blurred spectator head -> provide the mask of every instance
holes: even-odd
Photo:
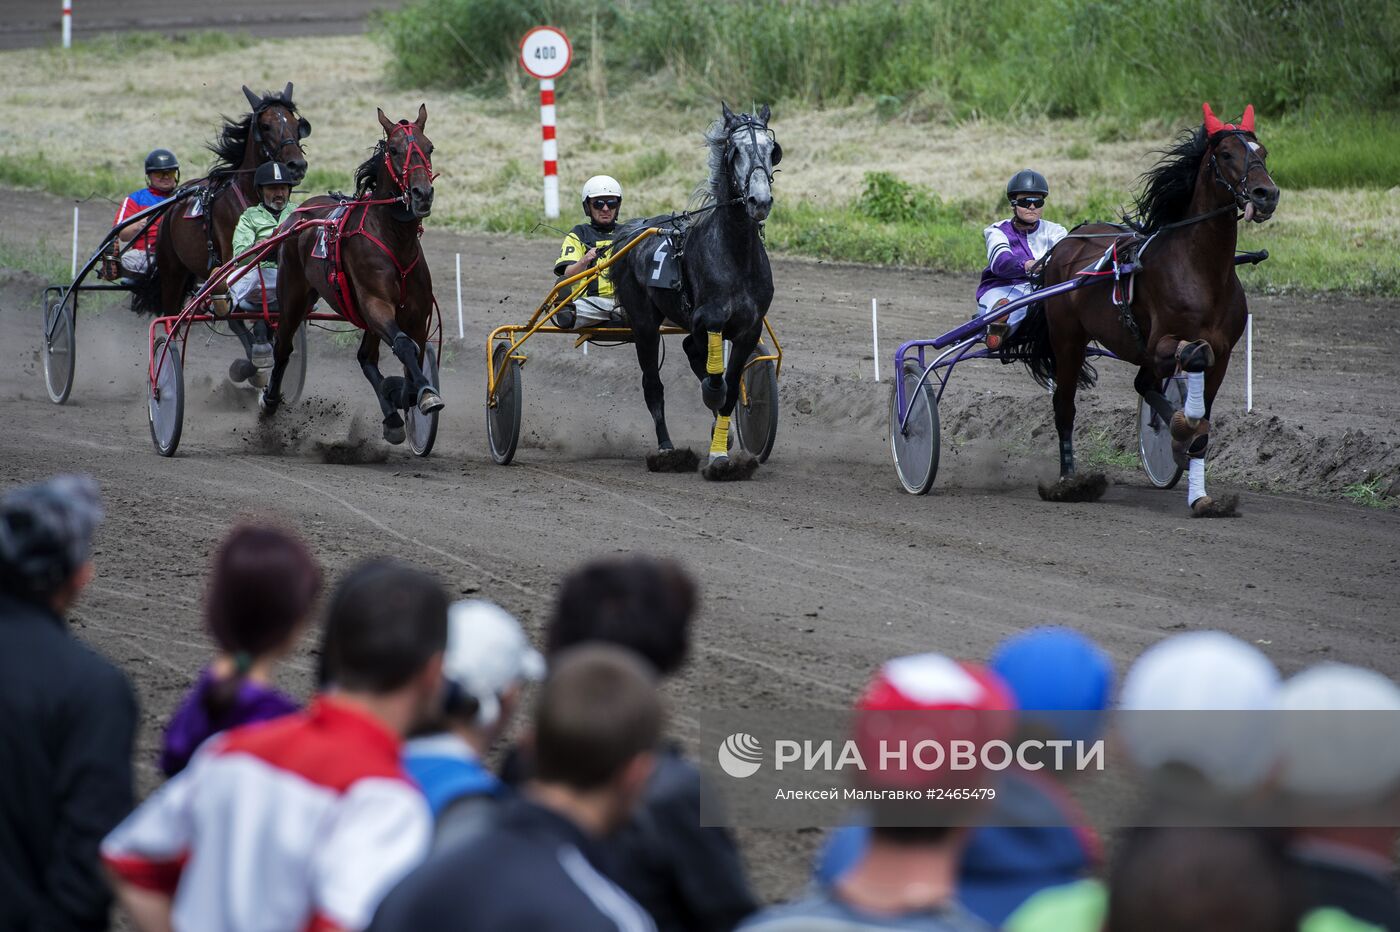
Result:
[[[1255,647],[1220,631],[1200,631],[1170,637],[1148,648],[1127,671],[1120,696],[1118,730],[1126,750],[1135,765],[1148,774],[1169,777],[1174,781],[1201,782],[1227,793],[1237,794],[1258,789],[1274,774],[1281,751],[1276,717],[1264,714],[1277,708],[1281,678],[1271,661]]]
[[[862,788],[877,790],[921,790],[936,786],[951,789],[973,788],[985,785],[992,774],[982,768],[956,769],[950,764],[954,741],[969,741],[980,750],[987,742],[1010,739],[1015,729],[1015,701],[1005,683],[984,667],[931,653],[894,658],[880,667],[857,700],[851,733],[865,766],[856,777]],[[922,823],[966,824],[966,812],[944,811],[928,803],[897,803],[872,807],[874,830],[910,828]],[[931,742],[943,749],[941,758],[937,749],[920,742]],[[903,757],[887,756],[903,749]],[[910,833],[897,831],[893,834],[910,837]],[[912,833],[917,840],[925,835]]]
[[[1024,730],[1072,740],[1090,741],[1098,737],[1103,728],[1104,714],[1111,699],[1114,682],[1113,666],[1106,654],[1089,638],[1071,629],[1059,627],[1038,627],[1016,635],[999,645],[988,666],[1009,686],[1020,712]]]
[[[1365,668],[1335,663],[1325,663],[1301,671],[1283,685],[1279,704],[1284,713],[1281,788],[1304,800],[1326,806],[1366,805],[1381,802],[1393,796],[1400,782],[1400,700],[1400,687],[1381,673]]]
[[[1105,932],[1289,932],[1298,928],[1301,912],[1282,847],[1260,832],[1238,829],[1192,828],[1141,829],[1127,835],[1119,846],[1109,880],[1109,905]]]
[[[556,656],[538,699],[534,727],[535,778],[541,783],[558,785],[574,791],[609,797],[613,825],[625,821],[642,794],[652,769],[653,753],[661,735],[663,713],[653,671],[633,653],[611,645],[583,645]]]
[[[696,584],[677,562],[636,555],[590,562],[572,573],[563,582],[547,634],[546,654],[552,658],[562,650],[588,642],[604,642],[632,650],[648,661],[664,677],[676,672],[685,662],[689,648],[689,626],[697,605]]]
[[[344,576],[332,593],[327,610],[322,652],[322,683],[343,691],[384,695],[412,686],[420,692],[425,711],[440,699],[440,661],[447,642],[447,595],[431,575],[390,560],[374,560],[359,565]]]
[[[484,600],[463,600],[452,603],[448,613],[448,639],[444,662],[444,677],[447,689],[446,712],[451,718],[464,724],[485,728],[493,728],[509,710],[522,683],[541,680],[545,671],[544,657],[533,648],[517,620],[498,605]]]
[[[253,658],[286,648],[311,610],[323,584],[319,566],[305,545],[291,533],[270,527],[239,526],[227,535],[214,558],[206,604],[206,617],[210,633],[221,650],[231,655]]]
[[[50,605],[56,601],[55,610],[64,611],[90,578],[93,535],[104,516],[97,484],[88,476],[61,475],[39,483],[12,489],[0,500],[0,589],[18,598]]]

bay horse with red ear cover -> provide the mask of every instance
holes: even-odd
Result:
[[[405,426],[399,411],[414,405],[425,417],[444,407],[436,385],[429,383],[422,366],[435,306],[430,274],[421,249],[422,219],[430,214],[433,198],[432,143],[424,133],[427,106],[421,104],[415,121],[391,122],[380,108],[378,118],[385,135],[356,173],[356,198],[322,196],[308,199],[287,224],[315,220],[284,240],[280,248],[277,287],[279,310],[273,369],[259,402],[265,416],[274,413],[281,401],[280,384],[293,347],[293,336],[320,296],[337,312],[364,331],[357,359],[374,390],[384,415],[383,436],[394,445],[405,440]],[[385,341],[404,367],[404,379],[386,379],[378,369],[379,343]]]
[[[1104,257],[1106,245],[1136,252],[1138,269],[1127,290],[1086,287],[1055,296],[1034,307],[1006,344],[1006,352],[1023,358],[1040,383],[1054,386],[1054,411],[1060,449],[1060,481],[1042,489],[1042,496],[1051,499],[1095,499],[1105,486],[1103,478],[1076,476],[1072,442],[1077,388],[1093,384],[1093,369],[1085,365],[1085,348],[1094,340],[1138,369],[1134,388],[1171,427],[1177,462],[1188,470],[1188,505],[1195,517],[1234,516],[1237,502],[1233,496],[1216,502],[1205,491],[1205,469],[1212,405],[1227,370],[1231,352],[1246,327],[1247,303],[1235,266],[1239,219],[1261,223],[1273,216],[1280,194],[1266,168],[1267,153],[1256,137],[1252,104],[1237,125],[1224,123],[1203,104],[1204,123],[1184,133],[1145,176],[1130,229],[1111,224],[1084,224],[1056,246],[1045,263],[1045,287],[1069,280]],[[1179,371],[1185,374],[1187,389],[1184,409],[1176,412],[1161,390],[1164,380]]]

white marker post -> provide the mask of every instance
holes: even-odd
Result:
[[[70,278],[75,278],[78,261],[79,216],[79,207],[75,204],[73,212],[72,258],[71,261],[71,271]]]
[[[871,302],[872,320],[873,356],[874,368],[874,378],[877,383],[881,381],[879,364],[880,354],[878,336],[878,306],[877,299],[872,298]]]
[[[1252,366],[1253,356],[1252,333],[1252,314],[1247,314],[1246,325],[1246,413],[1252,412]]]
[[[572,59],[572,48],[564,32],[556,27],[538,26],[526,33],[520,44],[520,61],[525,71],[540,81],[540,101],[545,214],[551,220],[560,216],[558,174],[557,121],[554,80],[567,71]]]
[[[62,7],[62,46],[65,50],[71,48],[72,36],[72,0],[63,0]]]
[[[456,290],[457,312],[459,324],[459,340],[464,339],[464,329],[461,274],[461,256],[458,252],[456,255]]]

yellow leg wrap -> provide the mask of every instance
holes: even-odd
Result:
[[[723,352],[723,338],[720,332],[708,332],[708,350],[706,372],[711,375],[717,375],[723,373],[724,369]]]
[[[730,423],[730,416],[719,416],[716,420],[710,450],[711,456],[722,456],[727,454],[728,446],[728,438]]]

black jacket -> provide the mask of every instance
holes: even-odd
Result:
[[[655,932],[649,917],[599,870],[599,853],[591,839],[565,817],[525,799],[512,799],[501,803],[486,833],[433,857],[399,884],[381,904],[368,932],[459,932],[476,929],[529,932]]]
[[[99,862],[99,842],[131,810],[133,795],[131,763],[137,704],[125,675],[71,635],[64,621],[47,609],[0,592],[0,929],[17,932],[106,929],[111,898]]]

